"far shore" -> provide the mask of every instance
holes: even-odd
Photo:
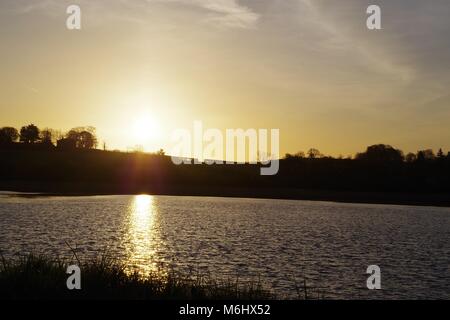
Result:
[[[84,196],[107,195],[128,195],[141,194],[183,196],[227,197],[244,198],[279,199],[338,202],[349,203],[383,204],[398,205],[427,206],[450,207],[450,195],[445,193],[421,193],[399,192],[372,192],[344,191],[313,189],[275,188],[247,188],[202,186],[161,186],[119,187],[115,185],[102,184],[31,182],[16,181],[0,182],[0,190],[13,192],[34,193],[47,196]]]

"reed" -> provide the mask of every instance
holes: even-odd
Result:
[[[155,272],[144,276],[136,272],[130,272],[125,265],[107,256],[102,256],[98,258],[85,261],[75,261],[81,270],[81,290],[69,290],[65,284],[69,275],[65,273],[70,262],[61,258],[54,259],[41,255],[29,254],[15,259],[7,259],[1,256],[0,271],[0,299],[115,299],[138,300],[164,300],[168,299],[183,300],[187,299],[234,300],[261,300],[276,299],[275,295],[269,290],[265,289],[259,280],[251,283],[240,283],[238,279],[222,280],[215,279],[209,275],[200,273],[188,275],[182,275],[172,270],[163,274]]]

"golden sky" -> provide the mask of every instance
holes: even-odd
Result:
[[[206,128],[280,128],[281,154],[316,147],[325,154],[346,156],[365,149],[369,144],[386,143],[407,151],[429,148],[450,148],[450,98],[448,89],[450,77],[450,3],[446,0],[421,1],[417,0],[375,1],[382,8],[382,30],[371,31],[366,28],[366,7],[374,1],[358,0],[335,1],[325,0],[146,0],[77,1],[82,11],[82,30],[70,31],[66,29],[66,8],[73,2],[62,0],[1,0],[0,8],[0,126],[10,125],[18,127],[32,122],[39,126],[65,130],[78,126],[95,125],[101,142],[106,141],[108,148],[124,150],[142,143],[147,151],[168,147],[171,133],[176,128],[192,128],[193,120],[201,120]],[[154,128],[155,133],[140,142],[135,130],[143,126]]]

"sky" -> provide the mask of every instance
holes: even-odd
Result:
[[[280,129],[280,154],[315,148],[328,155],[352,155],[375,143],[390,144],[407,152],[428,148],[450,150],[450,92],[450,2],[446,0],[347,0],[343,1],[321,0],[79,0],[75,2],[62,0],[1,0],[0,5],[0,126],[21,126],[29,123],[64,130],[79,126],[95,126],[101,143],[105,142],[109,149],[127,150],[141,143],[147,151],[169,147],[171,132],[178,128],[192,129],[194,119],[202,121],[205,128],[253,128]],[[380,5],[382,12],[382,30],[368,30],[366,9],[371,4]],[[80,5],[82,30],[66,29],[66,8],[72,4]],[[142,141],[142,128],[152,132]]]

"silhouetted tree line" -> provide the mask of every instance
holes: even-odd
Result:
[[[450,153],[445,154],[441,148],[436,154],[431,149],[420,150],[415,153],[409,153],[405,156],[402,151],[384,143],[367,147],[366,151],[357,154],[353,157],[339,158],[328,157],[313,149],[306,153],[287,154],[280,165],[280,172],[274,179],[280,186],[300,188],[316,188],[332,190],[372,191],[397,191],[446,192],[450,191]]]
[[[11,185],[23,186],[30,182],[36,183],[36,187],[27,191],[43,191],[44,186],[57,186],[54,191],[61,191],[61,182],[72,192],[78,185],[81,192],[97,192],[108,186],[108,192],[152,192],[170,190],[203,190],[207,193],[212,188],[234,188],[246,191],[253,190],[259,194],[266,192],[273,195],[275,189],[282,197],[292,190],[372,191],[391,192],[450,193],[450,154],[445,155],[442,149],[435,153],[430,149],[404,155],[402,151],[387,145],[381,144],[370,146],[363,152],[357,154],[353,157],[341,157],[335,158],[323,155],[319,150],[312,148],[305,153],[288,154],[281,160],[278,174],[274,176],[260,176],[260,165],[173,165],[170,156],[165,155],[163,149],[155,154],[117,152],[96,150],[97,141],[94,128],[88,127],[75,128],[64,133],[49,129],[40,130],[33,124],[22,127],[19,131],[9,127],[0,128],[0,185],[7,189]],[[89,152],[70,152],[86,148]],[[48,152],[60,149],[68,152]],[[43,152],[35,152],[38,145],[43,147],[38,149]]]
[[[367,147],[366,151],[361,153],[357,153],[354,158],[355,160],[366,161],[374,163],[396,163],[403,162],[412,163],[418,161],[428,161],[450,159],[450,152],[445,155],[441,147],[436,155],[432,149],[420,150],[415,153],[409,153],[404,155],[403,151],[396,149],[389,145],[382,144],[378,144]],[[302,151],[292,154],[287,153],[285,156],[285,160],[306,159],[336,159],[332,157],[323,155],[318,149],[310,148],[306,154]],[[341,155],[338,159],[344,159]],[[347,159],[353,159],[350,155]]]
[[[6,127],[0,128],[0,148],[13,148],[18,147],[31,148],[31,146],[36,147],[43,147],[50,148],[55,147],[63,149],[92,149],[97,147],[97,139],[94,127],[78,127],[70,130],[64,134],[59,131],[47,128],[41,130],[34,124],[22,126],[19,132],[16,128],[10,127]]]

